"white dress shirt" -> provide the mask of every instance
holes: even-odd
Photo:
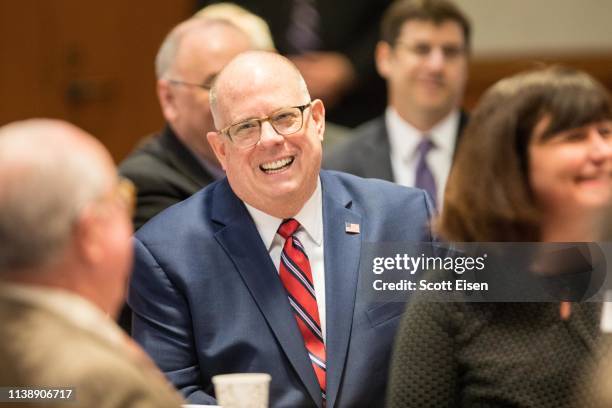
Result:
[[[391,165],[395,183],[406,186],[415,186],[416,170],[419,159],[418,145],[424,135],[428,135],[435,146],[427,154],[426,160],[436,182],[438,210],[440,210],[443,199],[444,191],[452,163],[460,118],[460,114],[458,110],[453,111],[444,119],[431,129],[425,132],[418,130],[400,117],[396,110],[388,106],[385,115],[385,121],[388,132],[391,152]]]
[[[303,207],[294,218],[300,223],[300,227],[295,234],[303,245],[310,262],[321,327],[324,341],[326,337],[325,290],[324,257],[321,183],[319,178],[315,191]],[[277,232],[283,220],[265,213],[245,203],[247,209],[252,217],[260,236],[278,272],[279,270],[281,254],[285,241]]]

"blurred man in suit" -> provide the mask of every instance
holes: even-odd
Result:
[[[466,116],[459,108],[467,78],[467,68],[470,45],[470,25],[464,14],[453,4],[446,0],[399,0],[386,11],[381,24],[381,39],[376,48],[376,63],[379,73],[386,79],[389,97],[386,113],[358,128],[350,141],[329,152],[324,161],[324,167],[349,172],[363,177],[384,179],[408,186],[415,186],[426,190],[435,202],[441,202],[459,136],[466,122]]]
[[[179,407],[182,401],[140,348],[112,322],[123,302],[129,272],[132,261],[131,227],[129,211],[134,199],[130,183],[119,180],[110,155],[96,139],[70,124],[51,120],[30,120],[11,124],[0,129],[0,243],[0,362],[0,386],[14,388],[73,387],[74,401],[53,401],[54,406],[89,407]]]
[[[133,181],[138,190],[138,205],[134,218],[134,225],[137,230],[148,220],[169,206],[185,199],[214,180],[225,176],[206,139],[206,133],[214,128],[209,106],[209,91],[216,76],[224,65],[237,54],[252,48],[252,43],[243,31],[226,20],[202,18],[192,18],[174,27],[162,43],[156,58],[157,90],[159,100],[167,125],[162,132],[153,136],[129,156],[120,166],[121,174]]]
[[[311,100],[306,84],[296,67],[287,59],[274,53],[248,52],[237,56],[219,75],[211,93],[211,104],[216,130],[207,134],[209,141],[228,177],[216,182],[152,220],[137,232],[135,269],[128,301],[134,312],[134,336],[191,403],[215,403],[211,379],[212,375],[236,372],[266,372],[271,374],[270,402],[273,407],[323,407],[382,406],[392,342],[403,307],[402,303],[370,304],[357,289],[361,242],[394,241],[431,241],[429,219],[432,209],[423,192],[382,181],[367,181],[347,174],[320,171],[326,111],[321,100]]]

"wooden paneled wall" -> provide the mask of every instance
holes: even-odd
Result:
[[[21,0],[17,1],[0,1],[0,54],[2,58],[0,65],[0,125],[11,121],[34,117],[49,117],[65,119],[83,128],[97,137],[108,147],[116,161],[121,160],[144,135],[162,127],[163,121],[155,91],[154,59],[160,43],[171,27],[191,15],[195,8],[194,0],[177,0],[162,2],[107,0],[100,3],[78,0]]]
[[[605,85],[612,92],[612,52],[604,53],[577,55],[564,55],[543,57],[533,56],[526,56],[475,58],[470,63],[469,79],[464,100],[464,106],[469,110],[474,107],[480,96],[487,88],[500,79],[518,72],[543,65],[559,64],[583,70],[592,75]]]
[[[155,54],[166,32],[193,12],[195,2],[191,0],[178,0],[166,2],[128,2],[117,0],[108,0],[96,8],[89,2],[78,0],[23,0],[19,1],[0,1],[0,53],[2,60],[0,67],[0,124],[15,120],[41,116],[62,118],[72,122],[97,136],[109,149],[117,161],[121,160],[143,136],[161,127],[163,120],[156,97],[153,64]],[[534,66],[535,62],[564,64],[588,71],[612,90],[612,52],[575,55],[569,54],[543,58],[539,56],[473,58],[470,65],[470,75],[465,97],[465,108],[472,108],[484,90],[500,78]]]

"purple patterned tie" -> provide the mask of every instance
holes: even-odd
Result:
[[[300,54],[311,51],[315,51],[319,49],[321,42],[319,35],[320,16],[316,8],[315,0],[293,0],[293,8],[291,13],[289,26],[286,33],[287,39],[292,48],[292,53]]]
[[[430,168],[427,163],[426,159],[429,152],[435,146],[428,136],[424,135],[417,148],[419,155],[416,171],[415,182],[415,187],[420,188],[428,192],[432,200],[435,208],[436,207],[437,197],[437,192],[436,183]]]

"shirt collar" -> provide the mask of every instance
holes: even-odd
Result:
[[[322,191],[320,179],[318,177],[316,188],[314,192],[301,209],[293,218],[297,220],[301,226],[315,243],[319,246],[322,244]],[[244,203],[252,218],[267,250],[269,251],[275,236],[283,220],[273,216],[253,207],[245,202]]]
[[[429,135],[436,149],[445,152],[452,152],[455,146],[456,132],[460,118],[459,110],[454,110],[441,121],[429,130],[424,132],[416,128],[402,118],[396,110],[392,107],[388,106],[385,113],[385,118],[392,152],[399,157],[407,159],[417,153],[417,147],[423,134]]]

